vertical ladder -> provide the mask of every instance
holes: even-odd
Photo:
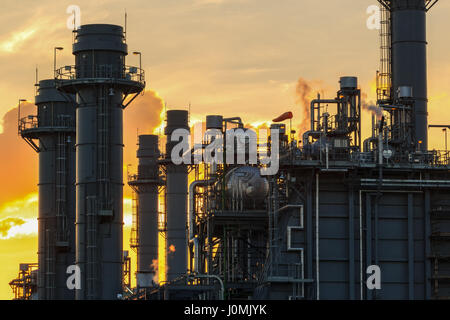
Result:
[[[96,197],[87,197],[87,223],[86,227],[87,239],[87,253],[86,266],[87,278],[86,276],[87,284],[87,299],[97,299],[97,279],[98,275],[97,256],[97,204]]]
[[[57,229],[56,233],[58,242],[66,242],[68,238],[67,235],[67,214],[66,210],[67,206],[67,189],[66,191],[67,183],[67,158],[66,141],[67,137],[65,132],[59,132],[58,134],[56,148],[56,205]]]
[[[100,210],[111,210],[109,163],[109,154],[110,126],[109,128],[110,120],[110,116],[108,108],[108,88],[104,85],[100,92],[98,112],[98,129],[97,134],[98,140],[98,175],[97,179],[100,187],[99,194]]]
[[[139,243],[138,234],[138,224],[139,226],[138,217],[138,200],[137,193],[134,189],[132,192],[132,224],[130,238],[130,247],[135,253]]]
[[[377,96],[378,104],[383,104],[391,101],[393,92],[392,91],[392,45],[391,22],[391,14],[389,10],[382,5],[380,5],[381,15],[380,42],[380,70],[377,74]]]
[[[45,231],[46,233],[46,244],[47,254],[45,258],[45,295],[47,300],[54,300],[55,284],[55,254],[54,235],[48,227]],[[48,223],[48,219],[46,222]]]

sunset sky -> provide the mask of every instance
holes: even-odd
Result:
[[[146,93],[125,111],[125,164],[135,164],[136,133],[150,133],[160,125],[160,114],[165,103],[168,109],[191,107],[191,120],[196,121],[202,119],[208,114],[221,114],[225,116],[240,116],[245,122],[258,123],[269,121],[285,111],[293,111],[296,126],[302,121],[302,107],[296,87],[300,77],[308,82],[315,93],[320,92],[333,99],[340,76],[358,76],[361,88],[368,101],[374,101],[375,74],[379,64],[379,36],[377,30],[369,30],[366,26],[368,6],[376,4],[376,0],[327,0],[317,1],[295,0],[134,0],[61,1],[3,0],[0,15],[0,230],[0,299],[12,299],[12,291],[7,283],[17,275],[19,262],[37,262],[37,154],[17,136],[17,102],[22,98],[32,102],[23,104],[22,116],[34,113],[35,68],[39,69],[39,79],[53,77],[53,47],[58,46],[65,47],[57,56],[58,66],[75,64],[71,50],[72,32],[66,26],[69,15],[66,10],[69,5],[78,5],[81,10],[81,23],[110,23],[123,25],[125,10],[128,15],[127,41],[130,51],[141,51],[147,82]],[[429,123],[450,124],[450,66],[448,32],[450,28],[450,1],[440,1],[428,14]],[[444,149],[444,136],[439,128],[429,132],[430,140],[429,148]],[[125,187],[126,230],[129,232],[131,203],[130,189]],[[370,113],[364,113],[364,135],[369,132]],[[129,55],[127,65],[139,65],[138,57]],[[124,246],[128,247],[127,231]]]

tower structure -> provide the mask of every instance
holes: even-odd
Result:
[[[38,294],[38,300],[74,299],[74,293],[66,287],[66,268],[75,263],[75,107],[74,96],[70,94],[62,94],[56,88],[55,79],[39,81],[35,103],[37,107],[37,115],[32,115],[19,119],[19,133],[32,148],[39,153],[39,202],[38,225],[38,274],[37,278]]]
[[[76,294],[76,299],[115,299],[122,293],[123,243],[123,111],[145,87],[144,71],[136,67],[125,66],[125,58],[128,52],[123,29],[121,26],[105,24],[91,24],[81,26],[76,32],[72,51],[75,56],[75,66],[67,66],[57,70],[58,79],[65,80],[59,83],[59,90],[76,95],[77,138],[76,147],[77,166],[76,185],[76,263],[81,271],[81,287]],[[127,99],[130,95],[134,95],[131,99]]]
[[[130,176],[128,183],[136,194],[137,202],[136,209],[135,228],[134,232],[136,233],[135,242],[130,244],[136,248],[137,256],[137,270],[136,275],[138,288],[147,288],[155,285],[155,275],[157,278],[158,242],[159,229],[158,214],[158,203],[159,187],[161,184],[159,173],[158,161],[160,154],[158,147],[158,136],[154,135],[139,135],[139,148],[137,152],[137,157],[139,162],[137,175]]]

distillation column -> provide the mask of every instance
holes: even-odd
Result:
[[[77,163],[76,186],[76,239],[77,243],[76,262],[81,271],[81,289],[76,290],[76,299],[115,299],[122,293],[123,251],[123,114],[125,98],[130,94],[138,95],[145,86],[142,71],[137,68],[124,66],[127,53],[127,47],[122,27],[108,24],[91,24],[82,26],[77,30],[73,50],[76,64],[74,68],[66,67],[58,71],[58,77],[71,79],[60,86],[60,90],[76,93],[77,138],[76,151]]]
[[[187,237],[186,233],[187,219],[187,198],[188,170],[186,165],[175,165],[171,160],[171,154],[172,148],[179,142],[171,142],[171,134],[177,129],[184,129],[189,130],[188,121],[188,112],[184,110],[171,110],[167,112],[167,125],[165,129],[165,135],[167,136],[166,151],[166,192],[167,242],[167,281],[173,280],[185,274],[187,270]]]
[[[428,114],[427,109],[428,102],[427,91],[427,59],[426,23],[427,1],[423,0],[393,0],[389,1],[384,1],[391,13],[392,33],[392,66],[393,88],[395,93],[399,87],[406,86],[413,88],[415,127],[415,143],[419,146],[421,151],[427,151],[427,143],[428,139],[427,134],[427,118]]]
[[[158,224],[158,188],[161,183],[159,172],[158,161],[160,154],[158,147],[158,136],[154,135],[139,135],[139,147],[137,153],[137,157],[139,160],[138,169],[138,173],[129,180],[129,184],[137,195],[137,231],[137,243],[136,247],[137,251],[137,270],[136,275],[138,288],[145,288],[153,286],[157,275],[156,261],[158,260],[158,237],[159,233]]]
[[[29,116],[19,120],[19,130],[22,136],[39,154],[39,202],[38,225],[38,300],[74,300],[74,292],[68,289],[66,285],[66,268],[75,263],[75,124],[75,107],[74,96],[64,95],[56,89],[55,80],[40,80],[38,87],[38,93],[34,100],[37,107],[37,116]],[[39,144],[35,144],[34,140],[39,140]]]

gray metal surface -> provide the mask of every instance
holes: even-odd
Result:
[[[427,135],[427,107],[428,103],[427,88],[427,63],[426,59],[427,55],[426,24],[425,0],[392,0],[390,6],[391,10],[392,28],[392,69],[393,85],[394,93],[400,86],[409,86],[413,88],[415,125],[415,132],[416,142],[422,141],[420,147],[422,151],[426,151],[428,138]]]
[[[358,81],[357,77],[347,76],[343,77],[341,77],[339,82],[340,84],[340,88],[343,89],[356,89],[358,86]]]
[[[186,232],[187,220],[187,203],[188,173],[186,165],[174,165],[170,160],[171,151],[176,142],[170,142],[170,136],[174,130],[181,128],[188,129],[188,112],[183,110],[171,110],[167,112],[167,125],[165,129],[165,134],[167,135],[166,156],[169,161],[166,167],[166,200],[167,230],[166,234],[167,242],[167,280],[171,281],[185,274],[187,270],[187,236]]]
[[[117,299],[117,295],[122,293],[123,247],[123,122],[124,96],[132,92],[138,94],[146,83],[133,81],[125,73],[125,58],[127,51],[122,26],[93,24],[81,26],[77,31],[73,51],[75,58],[75,75],[66,85],[61,84],[59,89],[69,92],[76,92],[77,106],[77,177],[76,181],[77,213],[76,223],[77,245],[76,263],[81,269],[81,289],[76,292],[77,299]]]
[[[222,130],[223,126],[223,116],[217,115],[210,115],[206,116],[206,129],[217,129]]]
[[[153,286],[155,285],[154,281],[157,276],[158,254],[158,237],[159,233],[158,226],[158,187],[160,183],[158,161],[160,153],[158,149],[158,136],[154,135],[139,135],[139,148],[137,152],[139,163],[137,176],[128,182],[137,194],[137,269],[137,287],[141,288]]]
[[[39,155],[39,185],[38,244],[38,300],[69,300],[74,298],[74,292],[68,289],[66,285],[66,268],[75,263],[75,125],[75,105],[73,96],[62,94],[56,90],[55,80],[40,80],[38,87],[38,93],[35,98],[35,103],[37,107],[37,117],[32,116],[22,119],[21,133],[24,138],[33,139],[39,139],[38,149]]]

